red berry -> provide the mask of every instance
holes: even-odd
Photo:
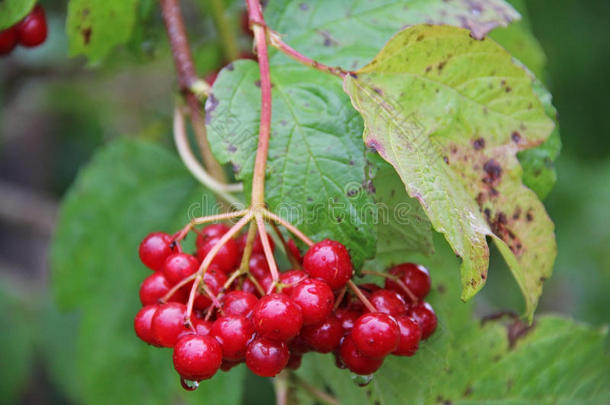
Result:
[[[140,310],[135,317],[134,322],[134,328],[137,336],[142,340],[147,343],[155,346],[159,346],[159,345],[154,336],[151,325],[152,319],[158,307],[157,305],[147,305],[140,309]]]
[[[316,351],[322,353],[328,353],[333,351],[338,347],[343,334],[341,323],[336,316],[330,315],[324,322],[318,325],[308,326],[303,327],[300,335],[302,339]]]
[[[394,318],[386,314],[376,312],[362,315],[357,321],[352,330],[352,337],[356,346],[361,353],[367,356],[379,358],[385,356],[395,350],[398,346],[400,338],[400,329]]]
[[[260,293],[253,282],[249,279],[244,279],[241,286],[241,290],[255,295],[255,296],[260,297]]]
[[[302,359],[302,355],[298,354],[291,353],[288,362],[286,366],[287,369],[293,370],[297,370],[301,365]]]
[[[408,312],[408,315],[416,321],[420,325],[422,333],[422,340],[426,339],[432,335],[435,330],[437,326],[437,318],[433,309],[429,303],[425,302],[421,302],[412,306]]]
[[[272,279],[271,275],[268,275],[262,278],[258,278],[257,280],[260,285],[264,291],[269,291],[270,288],[273,283],[273,279]]]
[[[303,263],[303,258],[301,253],[299,249],[293,239],[289,239],[287,243],[288,248],[289,252],[299,263]]]
[[[311,351],[311,346],[307,343],[305,341],[302,337],[303,336],[299,335],[292,340],[289,345],[289,349],[292,354],[299,354],[301,355],[307,353]]]
[[[413,356],[418,349],[419,342],[421,338],[421,329],[418,323],[407,315],[400,315],[396,320],[400,329],[400,339],[399,344],[396,350],[391,353],[400,356]]]
[[[14,27],[10,27],[0,32],[0,55],[8,54],[14,49],[17,44],[18,39],[17,37],[17,33]]]
[[[221,237],[231,229],[222,223],[217,224],[212,224],[207,226],[203,228],[197,237],[196,241],[196,245],[198,246],[204,243],[206,239],[217,237]]]
[[[34,47],[40,45],[46,40],[47,34],[47,27],[44,9],[40,5],[36,5],[30,13],[20,22],[15,26],[17,33],[19,42],[22,46],[29,47]]]
[[[272,377],[276,375],[287,365],[290,355],[290,353],[285,343],[270,340],[262,337],[257,337],[248,346],[246,354],[246,366],[255,374],[264,377]]]
[[[152,332],[157,342],[164,347],[173,347],[181,335],[192,333],[188,328],[184,326],[186,310],[186,306],[179,303],[167,303],[158,306],[157,310],[152,318]]]
[[[270,276],[270,271],[266,257],[262,254],[257,253],[252,255],[249,261],[249,267],[251,274],[259,280],[264,278]]]
[[[336,311],[336,315],[341,323],[343,334],[351,333],[354,325],[362,313],[351,309],[345,308],[341,308]]]
[[[290,297],[301,309],[304,325],[315,325],[324,321],[332,311],[334,302],[334,296],[332,291],[326,283],[320,280],[312,279],[307,279],[302,281],[293,288]]]
[[[243,291],[229,291],[224,297],[222,301],[222,310],[225,315],[233,315],[250,317],[259,299],[254,294]]]
[[[229,273],[237,267],[240,259],[237,245],[234,239],[230,238],[219,250],[212,261],[212,264],[218,267],[221,272]],[[211,238],[206,239],[204,243],[197,248],[197,255],[200,260],[203,260],[216,244],[220,241],[220,237],[216,236]]]
[[[177,284],[185,278],[197,272],[199,265],[198,260],[192,255],[185,253],[176,253],[168,256],[162,267],[162,271],[165,277],[170,284],[173,285]]]
[[[210,292],[215,295],[216,297],[224,285],[227,281],[227,278],[225,274],[221,272],[215,267],[210,267],[205,273],[203,279],[206,286],[210,291]],[[202,294],[198,292],[195,299],[194,303],[194,307],[199,310],[203,310],[208,308],[212,301],[207,295]],[[192,289],[192,283],[188,285],[188,290]]]
[[[139,256],[142,262],[149,268],[156,271],[161,269],[166,259],[172,252],[172,237],[165,233],[159,232],[155,232],[149,234],[141,243],[139,247]]]
[[[319,278],[325,281],[334,290],[342,288],[352,276],[352,264],[347,249],[340,243],[336,241],[326,239],[311,246],[305,255],[303,265],[306,272],[313,278]]]
[[[372,294],[369,299],[378,312],[380,312],[394,316],[400,315],[406,312],[407,306],[401,295],[392,290],[384,289],[380,289]]]
[[[303,318],[300,308],[290,299],[282,294],[275,293],[267,295],[260,299],[253,313],[253,321],[255,329],[260,336],[279,341],[288,341],[297,335],[301,329],[303,322]]]
[[[308,278],[308,274],[301,270],[291,270],[280,274],[280,281],[283,285],[281,292],[286,295],[290,296],[294,286],[303,280]]]
[[[221,365],[222,361],[222,351],[220,345],[213,337],[192,334],[184,336],[176,343],[173,353],[173,362],[176,370],[182,378],[195,381],[199,381],[210,378],[217,372]]]
[[[264,254],[264,250],[262,242],[258,231],[253,242],[252,253],[260,254]],[[238,237],[236,241],[238,245],[240,253],[243,253],[247,240],[247,231]],[[274,250],[275,246],[273,239],[267,233],[267,238],[269,242],[272,251]]]
[[[195,318],[192,322],[195,330],[195,333],[199,335],[206,336],[210,334],[211,332],[212,326],[212,322],[204,320],[205,319],[199,319]]]
[[[399,278],[407,287],[419,300],[423,300],[430,291],[431,282],[428,270],[423,266],[412,263],[405,263],[392,267],[389,271],[389,273]],[[385,284],[386,288],[393,290],[404,296],[408,301],[409,298],[399,284],[389,279],[386,279]]]
[[[243,316],[237,316],[231,315],[218,318],[213,324],[211,333],[218,341],[221,345],[223,353],[223,358],[232,361],[236,361],[244,359],[247,347],[254,333],[253,327],[250,321]]]
[[[171,288],[170,284],[161,272],[155,272],[146,278],[142,283],[140,287],[139,294],[140,300],[143,306],[157,303],[159,299],[165,296]],[[182,290],[177,290],[169,299],[169,301],[179,302],[183,302],[187,299]]]
[[[347,335],[344,339],[340,347],[339,353],[342,363],[351,371],[357,374],[364,375],[372,374],[380,368],[383,362],[383,357],[377,358],[370,357],[363,354],[358,350],[351,335]]]
[[[382,289],[381,287],[373,283],[363,283],[365,284],[360,284],[358,285],[359,289],[365,292],[369,295],[373,294],[373,293]]]

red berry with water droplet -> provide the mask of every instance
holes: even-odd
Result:
[[[188,380],[199,381],[211,378],[217,372],[221,365],[222,361],[222,350],[219,343],[212,337],[192,334],[184,336],[176,343],[173,353],[173,359],[174,367],[181,377]]]
[[[341,344],[339,351],[339,356],[341,361],[348,369],[354,373],[362,375],[368,375],[373,373],[380,368],[383,362],[383,357],[374,358],[365,355],[358,350],[351,335],[346,336]]]
[[[318,325],[308,326],[303,327],[300,335],[303,340],[316,351],[322,353],[328,353],[333,351],[338,347],[343,334],[341,323],[337,317],[331,314],[324,322]]]
[[[221,271],[225,273],[229,273],[236,268],[239,263],[240,258],[239,255],[238,247],[234,239],[229,238],[225,244],[218,250],[211,263],[217,267]],[[221,237],[217,236],[205,240],[201,245],[197,247],[197,256],[202,262],[214,247],[220,241]]]
[[[249,317],[251,316],[258,301],[258,298],[252,293],[244,291],[230,291],[222,298],[222,310],[225,315],[232,315]]]

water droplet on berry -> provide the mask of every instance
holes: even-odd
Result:
[[[364,375],[360,375],[352,373],[351,376],[353,382],[360,387],[364,387],[366,386],[373,380],[374,374]]]
[[[199,382],[185,379],[183,378],[180,379],[180,380],[182,388],[188,391],[193,391],[197,389],[199,385]]]

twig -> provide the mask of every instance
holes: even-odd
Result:
[[[354,281],[349,280],[347,283],[348,287],[353,291],[360,300],[370,312],[377,312],[377,310],[361,291],[353,282]]]
[[[280,35],[276,32],[268,29],[270,42],[274,47],[300,63],[321,71],[332,74],[341,78],[344,78],[348,72],[339,67],[330,67],[314,60],[303,55],[291,47],[282,40]]]
[[[165,23],[172,53],[177,72],[180,87],[185,96],[190,112],[191,123],[201,149],[203,160],[206,168],[217,181],[225,183],[226,179],[222,166],[217,162],[212,153],[208,142],[203,115],[200,102],[197,96],[191,89],[193,86],[197,86],[201,80],[197,75],[190,50],[180,7],[179,0],[160,0],[163,18]]]
[[[309,246],[311,246],[315,243],[309,238],[296,227],[272,212],[265,209],[263,212],[264,217],[280,224],[283,226]]]

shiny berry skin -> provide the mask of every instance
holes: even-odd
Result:
[[[320,280],[314,279],[307,279],[302,281],[293,288],[290,297],[301,309],[303,317],[303,325],[317,325],[324,321],[332,311],[334,303],[334,296],[332,291],[326,283]]]
[[[196,240],[196,245],[198,246],[204,243],[205,239],[213,238],[216,237],[220,237],[227,233],[231,229],[227,225],[220,223],[216,224],[212,224],[207,226],[202,229]]]
[[[271,339],[277,341],[287,341],[293,338],[300,332],[303,322],[303,318],[300,308],[289,298],[282,294],[275,293],[267,295],[260,299],[253,313],[253,321],[254,327],[259,336]]]
[[[235,269],[238,266],[240,258],[237,244],[234,239],[230,238],[219,250],[212,261],[213,265],[217,266],[219,270],[225,273],[229,273]],[[220,240],[220,237],[213,237],[205,240],[204,243],[197,247],[197,255],[199,259],[203,261],[205,257]]]
[[[186,310],[186,306],[179,303],[168,303],[159,305],[151,321],[153,335],[157,342],[164,347],[173,347],[181,335],[193,333],[184,325]]]
[[[259,299],[254,294],[243,291],[230,291],[222,298],[222,311],[224,315],[232,315],[250,317]]]
[[[402,296],[393,290],[381,289],[372,294],[369,299],[378,312],[380,312],[394,316],[400,315],[406,312],[407,306]]]
[[[28,47],[34,47],[40,45],[46,40],[47,34],[47,24],[44,10],[40,5],[36,5],[30,13],[20,22],[15,27],[17,34],[19,43],[23,46]]]
[[[192,320],[193,326],[195,330],[195,333],[199,335],[206,336],[210,334],[211,332],[212,326],[212,322],[204,320],[205,319],[198,319],[196,318]]]
[[[158,300],[167,294],[171,288],[170,284],[161,272],[156,272],[145,278],[140,287],[139,294],[140,300],[143,306],[158,303]],[[169,298],[169,301],[180,302],[184,302],[187,297],[180,289]]]
[[[360,352],[367,356],[379,358],[385,356],[395,350],[398,346],[400,338],[400,330],[398,325],[394,318],[386,314],[376,312],[362,315],[355,324],[352,330],[352,336],[354,343]]]
[[[254,329],[250,321],[243,316],[239,316],[229,315],[218,318],[213,324],[211,333],[221,345],[224,359],[232,361],[238,361],[244,359],[248,343],[252,340]]]
[[[435,330],[437,326],[437,318],[433,309],[429,303],[425,302],[421,302],[412,306],[408,311],[408,315],[416,321],[420,325],[422,334],[422,340],[426,339],[432,335]]]
[[[262,279],[270,275],[270,271],[266,257],[262,254],[252,254],[252,255],[249,261],[249,268],[252,275],[258,279]]]
[[[252,250],[252,254],[264,254],[264,250],[260,235],[258,231],[253,242]],[[236,239],[239,248],[239,252],[243,254],[247,240],[247,232],[245,232]],[[267,238],[269,242],[272,251],[274,250],[275,246],[273,239],[267,233]]]
[[[413,263],[405,263],[392,267],[389,271],[389,273],[399,278],[419,300],[423,300],[429,292],[431,287],[431,282],[428,270],[424,267]],[[409,298],[405,293],[405,291],[395,282],[387,278],[385,282],[385,287],[393,290],[404,296],[408,301]]]
[[[227,281],[227,276],[216,268],[211,266],[205,273],[203,279],[206,286],[214,295],[218,295],[219,292]],[[195,299],[194,306],[197,309],[202,310],[207,308],[212,302],[210,298],[206,295],[202,294],[198,292]],[[192,283],[187,284],[187,289],[190,293],[191,286],[192,288]]]
[[[264,377],[272,377],[278,374],[287,365],[290,355],[290,353],[285,343],[275,341],[261,337],[256,337],[248,346],[246,356],[246,366],[255,374]]]
[[[0,32],[0,55],[8,54],[16,47],[18,39],[16,30],[13,26]]]
[[[155,232],[149,234],[141,243],[139,247],[139,256],[143,264],[152,270],[156,271],[161,269],[167,257],[173,252],[172,245],[172,237],[165,233],[159,232]]]
[[[142,340],[147,343],[155,346],[159,346],[159,345],[154,336],[152,329],[152,319],[159,305],[147,305],[140,309],[140,310],[135,317],[134,322],[134,328],[137,336]]]
[[[398,356],[413,356],[418,349],[419,343],[421,339],[421,329],[418,323],[407,315],[401,315],[396,318],[396,322],[398,323],[400,331],[400,340],[397,349],[391,353]]]
[[[284,272],[280,274],[280,281],[283,285],[281,292],[286,295],[290,296],[293,289],[297,284],[303,280],[308,278],[308,274],[301,270],[289,270],[291,271]]]
[[[313,278],[318,278],[323,280],[334,290],[342,288],[352,276],[352,264],[347,250],[344,245],[336,241],[326,239],[311,246],[305,255],[303,262],[304,270]]]
[[[318,325],[308,326],[303,327],[300,336],[302,339],[316,351],[322,353],[328,353],[333,351],[338,347],[343,334],[341,323],[337,317],[331,314],[324,322]]]
[[[341,308],[336,311],[336,316],[339,320],[341,322],[341,326],[344,334],[351,333],[354,325],[358,319],[362,314],[361,312],[355,311],[348,308]]]
[[[199,261],[192,255],[185,253],[176,253],[168,256],[162,267],[162,273],[170,284],[173,285],[177,284],[185,278],[195,273],[199,267]]]
[[[193,334],[184,336],[176,343],[173,353],[173,362],[176,370],[182,378],[195,381],[199,381],[211,378],[217,372],[221,365],[222,361],[222,352],[220,344],[211,336],[204,336]]]
[[[245,292],[247,292],[253,294],[258,297],[261,295],[255,285],[250,279],[246,278],[247,279],[244,279],[241,286],[241,290]]]
[[[373,373],[379,369],[383,362],[383,357],[377,358],[370,357],[363,354],[358,350],[351,335],[346,336],[341,344],[339,351],[339,355],[342,362],[348,369],[354,373],[362,375],[368,375]]]

